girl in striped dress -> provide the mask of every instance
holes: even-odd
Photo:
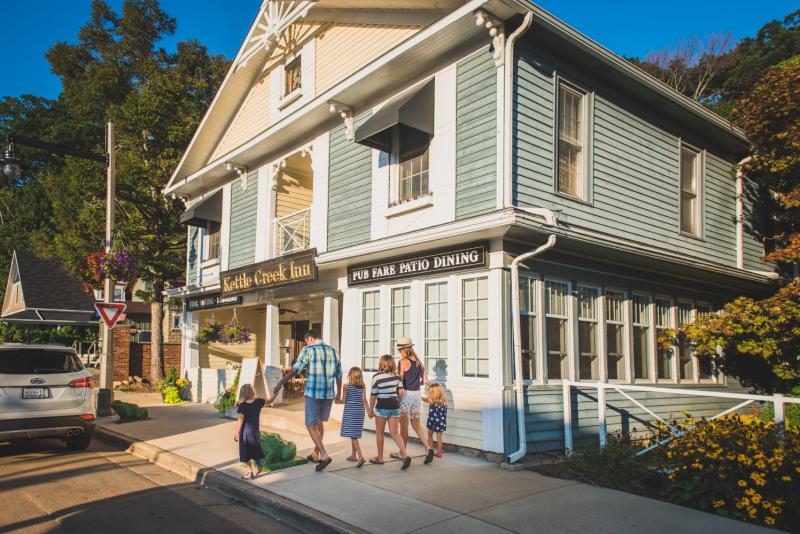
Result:
[[[336,402],[345,404],[340,435],[351,439],[351,455],[346,459],[357,463],[357,467],[361,467],[366,463],[359,442],[362,435],[365,411],[373,417],[372,411],[368,403],[361,369],[357,366],[351,368],[348,374],[348,383],[343,391],[342,398]]]

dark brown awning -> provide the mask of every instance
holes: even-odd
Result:
[[[434,114],[435,84],[433,78],[420,87],[406,93],[389,102],[374,114],[355,131],[355,142],[369,147],[388,152],[391,146],[391,129],[396,126],[403,128],[408,128],[432,136],[434,132]]]
[[[187,209],[180,217],[181,224],[199,227],[206,227],[208,222],[220,224],[222,217],[222,190],[219,190],[208,198],[195,204]]]

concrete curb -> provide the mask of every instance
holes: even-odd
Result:
[[[145,442],[139,441],[107,428],[97,425],[95,432],[95,437],[109,444],[125,448],[126,452],[179,475],[193,482],[215,490],[237,502],[308,534],[326,534],[330,533],[359,534],[366,532],[312,508],[221,472]]]

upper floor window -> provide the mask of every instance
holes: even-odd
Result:
[[[285,97],[292,94],[296,91],[300,90],[302,86],[302,57],[299,52],[297,55],[287,61],[284,66],[283,87],[283,96]]]
[[[586,197],[585,176],[585,170],[586,98],[586,93],[565,84],[561,83],[558,90],[558,146],[557,191],[562,193],[582,199]]]
[[[681,149],[680,172],[680,228],[681,232],[693,235],[700,235],[700,215],[701,169],[700,152],[682,145]]]
[[[395,128],[396,143],[395,156],[397,163],[397,182],[398,186],[397,201],[401,203],[427,195],[429,191],[429,155],[430,137],[425,133],[409,128]]]
[[[203,257],[203,261],[207,261],[219,259],[220,255],[220,235],[221,237],[220,226],[218,223],[208,222],[205,229],[205,244]]]

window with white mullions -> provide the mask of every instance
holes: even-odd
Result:
[[[284,66],[284,80],[283,97],[287,96],[302,88],[302,69],[301,54],[297,54],[294,58],[288,61]]]
[[[633,344],[633,349],[634,379],[648,379],[650,376],[649,362],[650,348],[650,330],[651,326],[650,309],[650,297],[643,295],[634,295],[632,300],[633,308],[632,326]]]
[[[464,279],[462,285],[462,375],[468,377],[488,377],[489,371],[488,313],[488,278],[484,277]]]
[[[522,276],[520,279],[520,310],[521,342],[523,363],[522,370],[524,380],[532,380],[536,378],[536,290],[536,284],[535,279]]]
[[[679,351],[679,380],[694,381],[694,374],[693,351],[691,344],[684,334],[680,338]],[[678,321],[680,326],[684,326],[693,322],[694,318],[694,313],[692,303],[678,302]]]
[[[585,199],[585,169],[584,158],[586,127],[585,123],[586,93],[560,82],[558,90],[558,148],[557,190],[562,193],[579,198]]]
[[[606,350],[607,376],[609,380],[626,380],[624,337],[625,326],[624,317],[625,295],[622,291],[605,290]]]
[[[203,253],[203,261],[219,259],[220,255],[221,232],[219,223],[207,222],[206,226],[204,230],[205,234],[205,245]]]
[[[701,357],[697,356],[698,364],[698,373],[700,380],[712,380],[716,378],[713,368],[713,362],[710,357]],[[697,316],[702,317],[711,314],[712,310],[710,306],[698,304],[696,310]]]
[[[447,294],[448,288],[447,281],[425,284],[425,333],[424,340],[426,373],[435,375],[438,379],[447,378],[448,346],[447,309]]]
[[[701,216],[701,158],[699,152],[688,147],[682,145],[680,160],[680,226],[681,232],[696,236],[700,236],[701,226],[700,222]]]
[[[569,293],[568,284],[559,282],[545,281],[545,304],[547,359],[547,378],[552,379],[559,379],[568,378],[569,374],[568,357],[568,322],[569,304],[568,299]]]
[[[394,133],[396,141],[397,152],[396,156],[398,177],[398,202],[404,202],[427,195],[429,191],[429,157],[430,135],[410,128],[395,128]]]
[[[666,331],[672,328],[672,303],[670,300],[655,298],[656,322],[656,333],[658,342],[656,363],[657,365],[657,379],[668,380],[672,378],[672,355],[675,348],[662,346]]]
[[[391,316],[390,320],[391,330],[390,350],[394,354],[397,340],[402,337],[410,337],[410,295],[411,293],[410,286],[391,288]]]
[[[364,371],[376,371],[380,352],[380,291],[367,291],[362,294],[362,341],[361,345],[362,351],[362,367]]]
[[[578,286],[578,314],[579,380],[599,380],[599,373],[598,340],[598,314],[597,310],[598,290],[590,287]]]

